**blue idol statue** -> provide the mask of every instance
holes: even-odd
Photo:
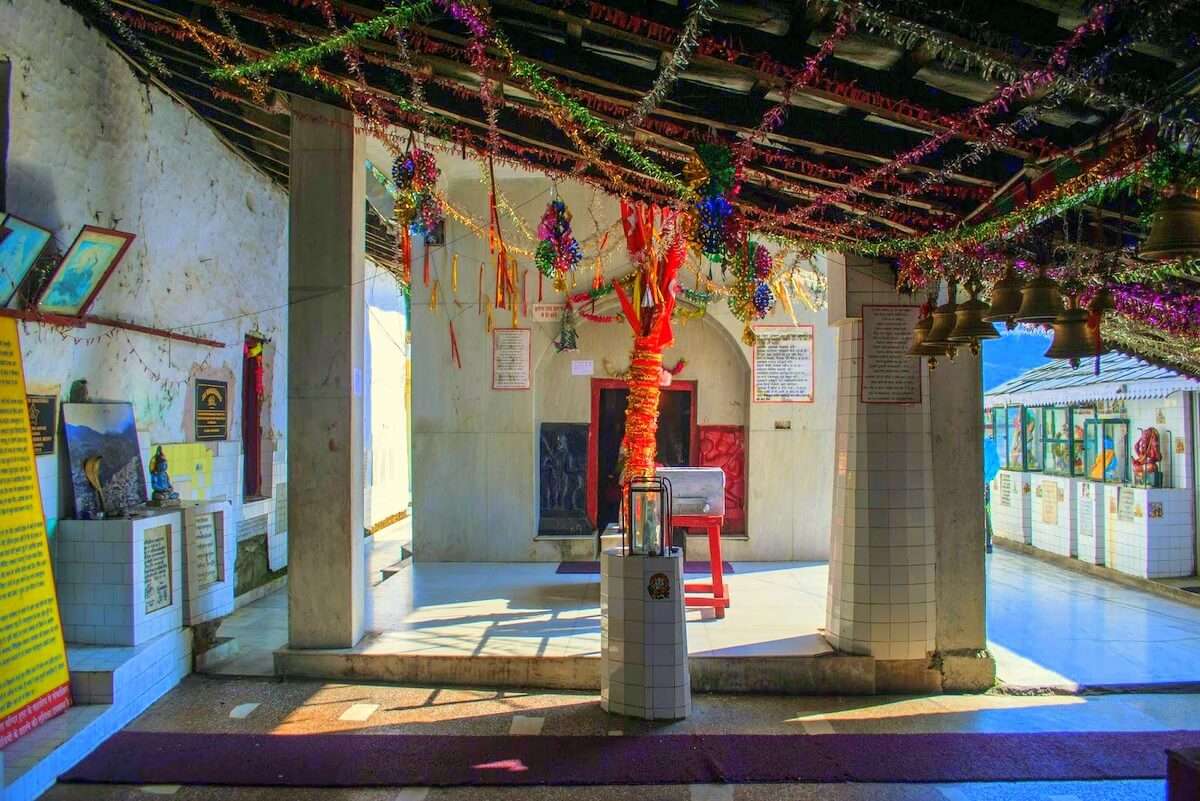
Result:
[[[155,506],[170,506],[179,504],[179,494],[173,489],[168,472],[168,461],[160,444],[151,459],[150,466],[150,474],[152,493],[150,505]]]

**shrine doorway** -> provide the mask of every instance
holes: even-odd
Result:
[[[620,448],[624,433],[628,388],[625,381],[611,379],[592,379],[592,411],[589,432],[589,464],[588,475],[592,477],[588,491],[588,515],[601,531],[610,523],[617,522],[620,496],[619,465]],[[671,466],[695,466],[699,455],[696,386],[696,381],[674,381],[670,387],[663,388],[660,404],[660,416],[657,438],[659,464]]]

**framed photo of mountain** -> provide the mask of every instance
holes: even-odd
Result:
[[[80,519],[94,518],[101,511],[107,516],[116,516],[147,502],[147,493],[145,477],[132,406],[124,402],[62,403],[62,417],[69,464],[75,516]]]

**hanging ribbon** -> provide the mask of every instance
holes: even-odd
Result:
[[[458,296],[458,277],[459,257],[457,253],[452,256],[451,277],[452,293],[456,301]]]
[[[458,369],[462,368],[461,359],[456,334],[452,319],[449,322],[449,329],[451,348],[451,355]]]

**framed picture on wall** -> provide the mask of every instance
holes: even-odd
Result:
[[[84,227],[51,275],[37,300],[36,307],[40,312],[70,316],[80,316],[86,313],[113,271],[117,267],[135,238],[134,234],[89,225]]]
[[[51,238],[51,232],[11,214],[0,213],[0,307],[7,307],[31,268],[45,249]]]

